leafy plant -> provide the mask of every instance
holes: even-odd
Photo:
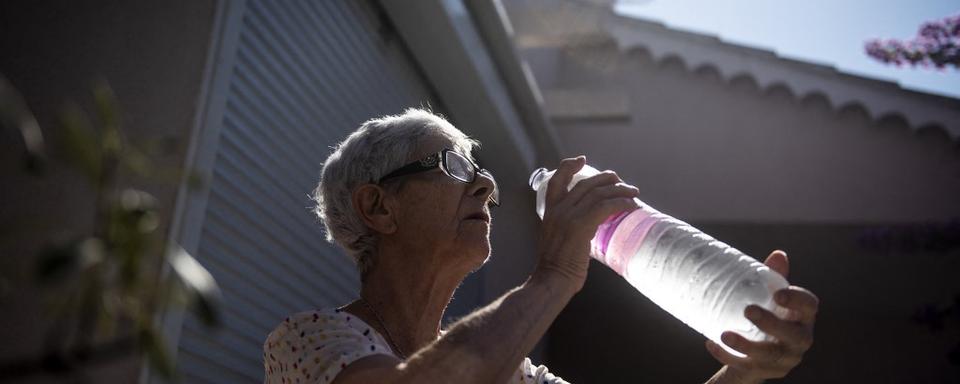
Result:
[[[7,131],[18,132],[24,145],[24,169],[38,177],[47,177],[45,171],[52,167],[67,167],[82,175],[93,188],[94,223],[89,232],[75,234],[67,240],[50,242],[37,256],[36,281],[48,289],[54,323],[45,333],[45,355],[0,364],[0,380],[37,374],[78,372],[83,366],[125,357],[135,353],[145,356],[155,371],[167,378],[175,378],[175,370],[155,320],[159,312],[175,306],[186,306],[210,327],[220,324],[221,295],[215,280],[194,258],[178,246],[169,247],[164,260],[170,267],[165,269],[153,258],[161,253],[163,243],[157,230],[160,219],[156,198],[149,193],[126,185],[120,181],[120,176],[134,176],[149,182],[180,182],[182,172],[154,167],[150,157],[165,146],[160,142],[148,142],[138,146],[128,142],[121,127],[120,111],[113,93],[105,83],[93,88],[94,121],[77,106],[69,107],[59,120],[60,144],[52,152],[46,147],[40,127],[18,92],[0,75],[0,126]],[[190,176],[189,181],[194,186],[198,179]]]

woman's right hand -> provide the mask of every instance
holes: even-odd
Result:
[[[538,262],[535,274],[546,274],[560,277],[576,291],[581,289],[586,279],[590,256],[591,241],[599,225],[612,215],[639,208],[636,198],[640,194],[636,187],[626,184],[613,171],[606,171],[578,182],[574,188],[568,191],[567,187],[576,173],[587,163],[585,156],[563,159],[556,172],[549,181],[545,199],[545,209],[540,232]]]

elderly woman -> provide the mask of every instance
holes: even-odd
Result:
[[[585,163],[585,157],[564,159],[548,186],[545,215],[540,230],[536,268],[524,283],[441,331],[442,314],[463,278],[483,265],[490,255],[490,207],[499,204],[498,188],[491,173],[477,165],[471,154],[476,143],[442,118],[424,110],[411,109],[400,115],[369,120],[342,142],[327,159],[316,194],[317,212],[325,227],[328,239],[342,246],[356,260],[362,283],[358,299],[342,307],[304,312],[290,316],[267,337],[264,356],[266,381],[272,383],[564,383],[542,366],[534,366],[526,356],[574,294],[581,289],[587,276],[590,241],[599,224],[612,214],[637,208],[633,199],[638,196],[638,188],[622,183],[615,173],[606,172],[583,181],[568,192],[564,187]],[[712,383],[751,383],[784,375],[795,366],[812,343],[812,329],[818,301],[815,296],[799,287],[778,291],[777,301],[791,311],[785,320],[755,306],[745,313],[759,328],[776,337],[776,341],[752,342],[730,331],[723,336],[724,342],[747,356],[735,357],[709,341],[706,349],[725,366],[708,381]],[[786,256],[777,250],[765,262],[785,275],[787,266]]]

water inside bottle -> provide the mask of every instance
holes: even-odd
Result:
[[[659,212],[647,206],[629,213],[612,216],[603,224],[594,239],[594,257],[614,270],[657,305],[738,357],[743,355],[722,343],[719,336],[725,331],[735,331],[748,339],[757,341],[769,338],[742,315],[747,305],[756,304],[769,309],[775,308],[771,293],[788,285],[784,279],[764,265],[724,243],[716,240],[684,222]]]
[[[600,225],[591,243],[591,256],[611,268],[657,305],[736,356],[744,356],[721,342],[720,335],[725,331],[734,331],[753,341],[770,339],[742,315],[747,305],[756,304],[782,315],[782,309],[773,302],[772,293],[789,285],[782,276],[736,249],[715,239],[684,222],[662,213],[638,200],[641,209],[613,215]],[[530,185],[537,193],[537,211],[542,219],[544,211],[546,183],[555,173],[542,168],[531,174]],[[585,165],[568,186],[568,191],[580,180],[600,172]]]

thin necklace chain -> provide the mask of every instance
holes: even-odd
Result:
[[[372,313],[379,324],[383,329],[390,345],[399,356],[400,358],[405,360],[408,357],[403,353],[395,342],[389,330],[386,326],[383,320],[378,311],[376,311],[363,297],[359,297],[359,301]]]

